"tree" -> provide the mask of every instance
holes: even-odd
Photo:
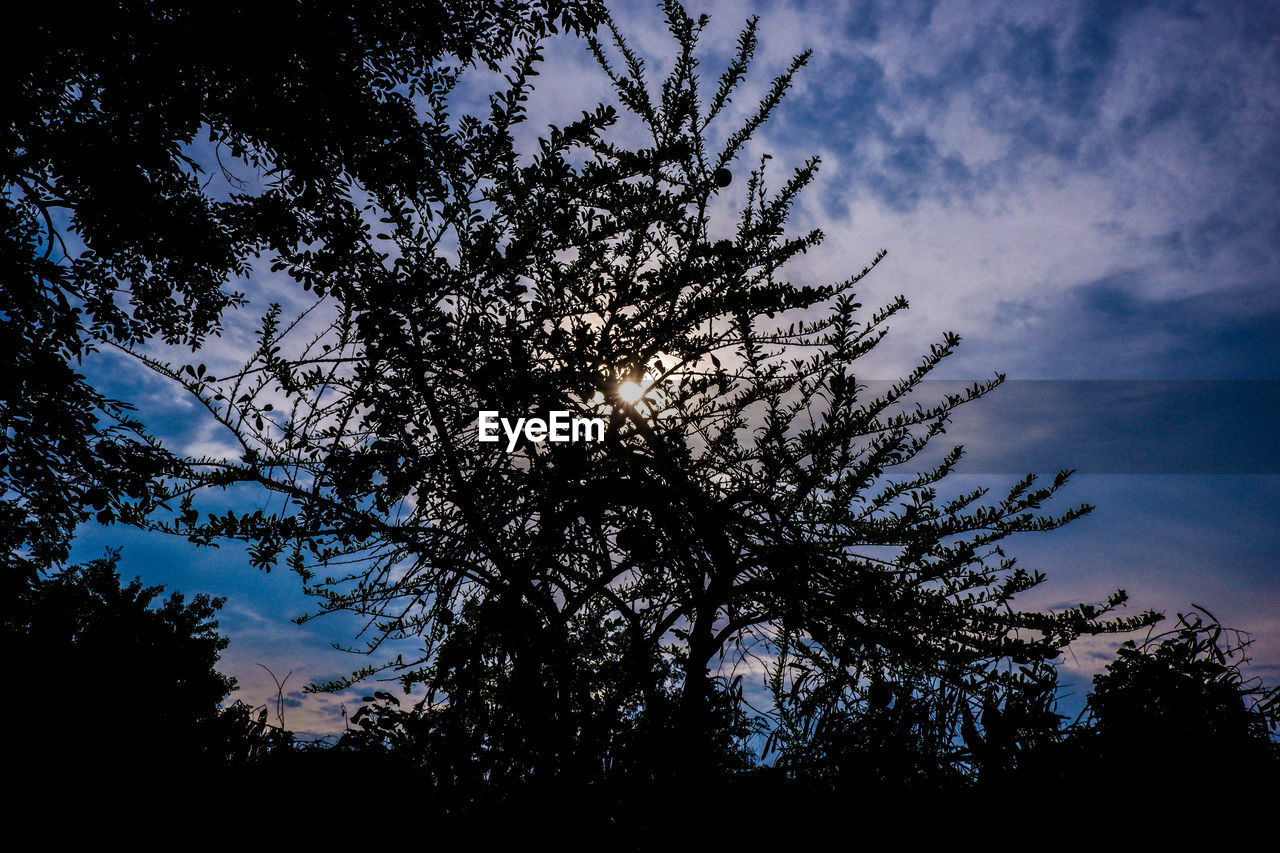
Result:
[[[442,155],[415,115],[413,100],[421,90],[446,90],[468,65],[497,63],[512,38],[590,21],[591,0],[480,4],[457,2],[236,2],[219,5],[115,0],[65,15],[29,15],[10,22],[2,72],[6,110],[0,145],[0,412],[1,544],[12,591],[66,558],[73,527],[93,515],[107,523],[148,498],[168,463],[124,405],[91,388],[75,366],[83,355],[104,344],[140,345],[152,338],[196,348],[219,331],[222,313],[245,302],[228,282],[249,273],[257,256],[314,240],[326,244],[319,262],[341,269],[344,242],[358,238],[361,199],[417,193],[434,180],[432,165]]]
[[[1249,636],[1226,628],[1208,611],[1196,606],[1196,612],[1180,614],[1173,629],[1147,636],[1141,644],[1126,640],[1104,672],[1095,676],[1083,723],[1074,729],[1059,764],[1071,784],[1073,771],[1080,775],[1093,770],[1113,785],[1125,785],[1126,769],[1145,767],[1155,790],[1161,789],[1163,780],[1191,786],[1191,792],[1212,790],[1219,783],[1271,778],[1280,768],[1280,748],[1271,735],[1280,729],[1280,687],[1266,688],[1260,678],[1247,676]]]
[[[126,766],[134,770],[181,766],[192,772],[217,768],[224,760],[223,749],[230,741],[219,707],[236,682],[214,669],[229,641],[218,635],[216,616],[224,601],[200,594],[187,601],[178,592],[157,603],[163,586],[144,586],[138,579],[123,585],[116,568],[119,552],[109,552],[104,558],[74,566],[32,585],[6,607],[0,637],[11,678],[23,689],[20,701],[5,708],[5,729],[12,768],[28,773],[91,776]]]
[[[369,200],[362,233],[344,233],[340,268],[325,262],[327,247],[277,246],[274,266],[310,288],[316,300],[297,318],[272,305],[251,359],[231,375],[135,355],[190,391],[241,447],[240,459],[188,458],[163,497],[175,514],[152,516],[152,526],[203,543],[226,537],[248,542],[253,563],[265,570],[283,560],[318,600],[317,613],[348,610],[367,618],[367,654],[392,638],[421,637],[422,655],[366,667],[333,688],[379,672],[427,688],[430,717],[482,781],[707,773],[739,765],[750,713],[733,665],[767,657],[821,706],[854,716],[909,702],[934,703],[932,744],[948,752],[963,728],[992,730],[998,715],[1041,686],[1034,675],[1077,635],[1148,625],[1154,615],[1109,619],[1125,596],[1052,614],[1019,609],[1014,598],[1044,580],[1004,555],[1000,543],[1016,533],[1049,531],[1089,510],[1040,511],[1067,479],[1066,471],[1044,486],[1030,475],[993,501],[985,488],[945,498],[937,488],[962,456],[959,447],[922,472],[902,474],[960,406],[990,393],[1002,376],[926,405],[912,395],[960,340],[950,333],[886,393],[871,395],[856,371],[906,300],[866,313],[853,290],[883,256],[838,284],[800,285],[785,278],[787,263],[820,244],[821,232],[788,236],[785,223],[798,194],[817,176],[818,160],[805,162],[771,189],[767,157],[744,169],[747,142],[774,112],[808,55],[797,56],[738,127],[720,130],[757,46],[757,20],[747,22],[732,60],[708,94],[700,89],[695,45],[708,20],[662,4],[678,50],[670,75],[651,89],[643,61],[606,17],[611,43],[587,39],[622,108],[645,129],[644,145],[629,149],[611,135],[619,112],[601,104],[522,151],[516,141],[541,56],[537,39],[521,41],[486,117],[452,117],[444,90],[424,91],[427,136],[447,152],[425,190]],[[513,453],[478,439],[478,413],[493,410],[513,419],[565,411],[605,421],[603,442],[554,444],[517,436]],[[285,497],[274,511],[202,513],[196,501],[213,490],[252,485]],[[741,212],[734,226],[713,217],[713,204],[734,192]],[[793,726],[783,747],[796,753],[804,726]],[[974,758],[935,756],[968,773]]]

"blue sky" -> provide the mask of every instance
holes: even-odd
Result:
[[[719,3],[689,6],[712,14],[701,67],[708,78],[718,73],[747,14],[761,15],[761,46],[748,93],[736,98],[725,127],[751,110],[754,99],[794,53],[810,47],[815,55],[777,115],[758,135],[741,165],[770,152],[777,175],[817,153],[824,167],[791,221],[797,231],[821,227],[828,240],[791,270],[816,284],[844,278],[884,247],[891,254],[862,287],[868,306],[903,292],[913,304],[865,367],[868,378],[895,378],[948,329],[966,341],[937,377],[976,380],[1002,370],[1013,380],[1070,380],[1077,385],[1012,384],[960,415],[951,436],[973,450],[961,474],[997,486],[1028,470],[1081,469],[1061,503],[1094,502],[1096,513],[1057,532],[1013,542],[1013,553],[1050,578],[1026,603],[1047,606],[1102,599],[1117,586],[1129,590],[1134,610],[1203,604],[1230,625],[1254,632],[1256,669],[1272,683],[1280,680],[1280,480],[1277,476],[1277,349],[1280,327],[1280,3],[887,2]],[[259,664],[294,675],[289,688],[344,673],[364,662],[325,647],[350,627],[337,621],[298,628],[287,620],[307,607],[291,576],[256,574],[234,549],[202,550],[128,530],[85,528],[75,556],[93,558],[109,543],[124,546],[123,572],[187,592],[209,591],[230,597],[221,624],[232,640],[223,667],[241,680],[244,700],[261,704],[275,691]],[[526,131],[530,142],[548,122],[564,123],[612,95],[581,44],[563,37],[549,45]],[[139,398],[146,418],[178,446],[191,449],[215,439],[171,390],[110,355],[85,368],[119,396]],[[651,3],[614,4],[616,16],[656,76],[669,68],[672,43]],[[315,732],[334,729],[346,697],[293,697],[290,725]],[[1098,380],[1123,380],[1151,398],[1122,417],[1079,390]],[[1063,665],[1069,682],[1079,687],[1105,660],[1105,644],[1083,643]],[[211,353],[209,359],[234,356],[258,312],[252,307]],[[246,285],[258,311],[282,286],[265,275]],[[478,103],[488,79],[480,74],[459,92],[460,104]],[[1168,447],[1170,465],[1151,467],[1150,447]],[[1113,461],[1146,447],[1146,468]],[[1225,444],[1243,452],[1194,463]],[[1009,453],[1025,437],[1032,456]],[[1200,380],[1195,387],[1152,380]]]

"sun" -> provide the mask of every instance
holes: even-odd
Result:
[[[637,382],[632,380],[628,380],[621,383],[618,387],[617,392],[620,399],[627,404],[634,404],[641,400],[645,393],[645,389]]]

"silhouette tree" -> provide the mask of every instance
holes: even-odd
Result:
[[[1084,723],[1073,731],[1066,753],[1068,773],[1096,775],[1110,787],[1130,786],[1132,768],[1142,767],[1146,784],[1156,789],[1175,779],[1180,784],[1195,780],[1207,786],[1229,780],[1240,784],[1270,777],[1265,788],[1275,790],[1274,774],[1280,770],[1280,745],[1272,735],[1280,729],[1280,687],[1267,688],[1258,677],[1247,675],[1249,636],[1223,627],[1211,613],[1197,606],[1196,611],[1178,615],[1176,627],[1148,637],[1140,644],[1127,640],[1104,672],[1094,677],[1094,690],[1089,696]]]
[[[118,552],[110,552],[104,558],[68,568],[27,588],[6,609],[0,635],[9,676],[23,689],[19,703],[5,703],[5,726],[11,770],[42,774],[96,776],[102,773],[168,767],[212,770],[225,761],[227,749],[236,741],[249,741],[249,725],[220,720],[220,704],[236,683],[214,669],[228,641],[217,634],[216,614],[224,601],[200,594],[187,601],[178,592],[157,603],[162,586],[145,587],[137,580],[122,585],[117,570]]]
[[[856,369],[907,301],[865,312],[853,290],[884,255],[842,282],[813,286],[790,282],[787,264],[820,244],[821,232],[788,236],[785,223],[799,193],[817,176],[817,159],[802,164],[771,189],[767,155],[751,170],[742,165],[748,141],[776,109],[808,55],[797,56],[738,125],[722,130],[758,43],[755,18],[741,32],[735,57],[707,93],[700,88],[695,46],[708,20],[662,4],[677,48],[670,75],[651,87],[644,62],[607,17],[608,42],[587,43],[645,141],[630,148],[617,137],[618,109],[602,104],[523,150],[517,140],[542,55],[536,38],[521,40],[486,116],[453,116],[445,87],[423,89],[424,134],[443,152],[424,185],[368,200],[362,221],[312,244],[274,245],[274,265],[316,297],[298,317],[271,306],[252,357],[230,375],[133,352],[159,373],[183,385],[240,446],[241,458],[189,458],[162,496],[175,514],[151,516],[150,526],[202,542],[242,539],[261,569],[284,562],[318,600],[317,612],[350,611],[368,620],[361,651],[375,655],[388,639],[422,638],[422,655],[370,665],[330,689],[379,673],[428,690],[421,710],[456,752],[448,774],[475,773],[478,782],[706,774],[738,766],[752,726],[737,665],[773,660],[804,709],[780,707],[778,749],[801,756],[807,715],[915,712],[930,732],[932,760],[968,770],[978,759],[941,756],[968,726],[989,747],[996,721],[1040,689],[1039,669],[1077,635],[1149,625],[1153,615],[1110,619],[1125,597],[1054,613],[1021,610],[1014,598],[1044,580],[1004,555],[1000,544],[1015,533],[1049,531],[1089,510],[1040,511],[1067,479],[1024,479],[993,501],[985,488],[944,499],[936,488],[962,456],[958,447],[920,473],[909,466],[959,406],[990,393],[1001,376],[935,402],[918,401],[919,384],[960,342],[950,333],[887,392],[871,394]],[[480,411],[521,419],[561,411],[604,421],[602,441],[551,443],[525,433],[508,445],[479,441]],[[284,497],[268,511],[201,513],[204,492],[251,484]],[[712,214],[731,198],[741,210],[734,224]]]
[[[8,22],[8,48],[0,59],[5,117],[0,145],[0,473],[0,543],[6,563],[5,583],[17,590],[40,570],[65,560],[73,527],[94,513],[103,523],[130,514],[165,469],[165,455],[148,442],[122,404],[103,397],[76,370],[75,362],[104,341],[136,345],[153,338],[195,347],[218,332],[221,313],[244,302],[228,282],[247,273],[260,253],[319,239],[326,245],[323,261],[337,267],[363,198],[414,193],[434,180],[434,164],[442,155],[415,115],[413,99],[420,90],[450,86],[463,66],[495,64],[512,38],[589,20],[591,1],[479,4],[450,1],[316,3],[288,0],[202,4],[114,0],[65,15],[24,15]]]

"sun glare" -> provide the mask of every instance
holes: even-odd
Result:
[[[633,380],[629,380],[622,383],[618,386],[618,394],[621,400],[629,404],[635,404],[643,397],[645,390],[640,384]]]

